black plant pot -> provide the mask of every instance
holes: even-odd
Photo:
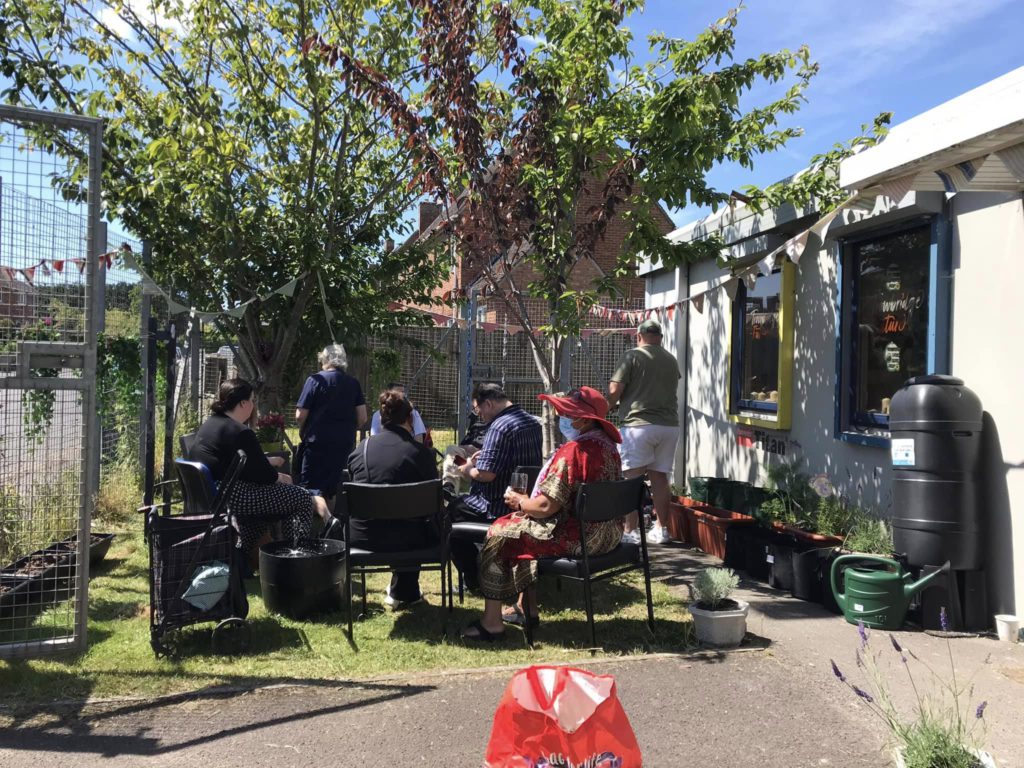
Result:
[[[756,526],[748,525],[739,526],[735,525],[729,527],[726,532],[724,565],[735,570],[745,570],[747,563],[747,549],[757,530]]]
[[[755,527],[747,541],[745,551],[745,570],[750,578],[762,582],[767,582],[769,573],[769,564],[767,560],[767,549],[772,539],[771,532],[763,528]]]
[[[828,582],[834,547],[811,549],[793,554],[793,576],[792,595],[799,599],[812,602],[824,602],[824,593],[827,589],[831,593],[831,588]]]
[[[308,553],[301,556],[290,556],[295,546],[290,541],[272,542],[260,547],[260,577],[263,599],[268,610],[295,619],[302,619],[317,613],[340,610],[343,604],[345,580],[345,542],[327,539],[311,542]]]
[[[796,538],[782,534],[775,534],[767,546],[767,559],[769,567],[768,582],[771,587],[789,592],[793,587],[794,575],[793,557],[798,549]]]

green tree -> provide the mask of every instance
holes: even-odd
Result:
[[[416,320],[387,310],[392,301],[413,301],[428,295],[435,272],[414,248],[385,256],[382,245],[416,192],[407,185],[414,159],[410,148],[370,109],[350,79],[302,52],[302,43],[315,28],[338,40],[414,100],[413,42],[406,37],[411,11],[378,13],[374,0],[148,0],[145,4],[114,0],[3,0],[0,71],[9,84],[3,95],[6,102],[105,117],[103,190],[107,212],[153,246],[155,277],[174,286],[179,300],[202,309],[234,306],[299,277],[293,294],[250,303],[242,317],[224,317],[224,330],[238,336],[243,366],[256,374],[263,409],[281,409],[286,371],[313,365],[308,351],[328,340],[317,278],[321,275],[341,341],[355,340],[366,332]],[[54,134],[38,137],[42,146],[67,153],[71,161],[62,183],[67,195],[83,194],[84,167],[74,150]]]
[[[659,202],[671,207],[694,204],[718,207],[730,196],[708,184],[707,173],[719,163],[738,163],[749,168],[760,153],[772,152],[800,133],[798,128],[783,125],[803,102],[805,90],[817,70],[806,48],[778,51],[738,61],[734,56],[737,11],[731,12],[690,41],[654,34],[649,39],[651,59],[639,64],[634,53],[629,16],[644,7],[639,0],[543,0],[513,4],[483,0],[410,0],[415,13],[413,30],[426,86],[419,100],[407,98],[402,86],[361,60],[357,51],[325,30],[311,40],[313,50],[329,52],[327,63],[336,62],[415,152],[418,182],[447,207],[449,235],[465,257],[480,265],[491,292],[526,329],[545,331],[553,343],[545,344],[531,335],[533,356],[546,388],[553,389],[560,381],[561,348],[566,337],[578,331],[587,310],[601,295],[613,290],[612,275],[591,290],[569,290],[568,276],[579,259],[590,253],[616,216],[627,220],[628,236],[619,262],[619,274],[627,274],[640,253],[668,265],[719,255],[720,245],[714,238],[693,243],[669,243],[653,220]],[[529,296],[547,301],[548,316],[540,329],[532,329],[526,302]],[[813,194],[835,183],[828,172],[805,178],[801,194]],[[586,185],[595,179],[602,185],[598,203],[585,209],[581,205]],[[520,286],[511,274],[525,260],[535,278]],[[786,189],[772,188],[772,200],[786,196]]]

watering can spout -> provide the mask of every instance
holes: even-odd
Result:
[[[924,587],[931,581],[938,576],[949,572],[951,564],[948,560],[942,567],[932,573],[919,579],[913,583],[904,584],[904,594],[907,599],[911,597]]]

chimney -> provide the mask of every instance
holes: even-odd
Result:
[[[437,203],[422,200],[419,204],[419,225],[418,230],[420,234],[435,221],[441,214],[441,206]]]

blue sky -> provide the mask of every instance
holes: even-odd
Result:
[[[779,152],[763,157],[752,171],[727,166],[714,170],[709,178],[716,187],[727,191],[748,184],[765,185],[802,169],[811,156],[858,134],[862,125],[884,110],[894,112],[893,124],[897,124],[1024,64],[1024,2],[1017,0],[863,0],[841,3],[836,0],[748,0],[737,28],[737,56],[745,58],[766,51],[807,45],[822,69],[807,93],[808,103],[793,119],[806,133]],[[637,39],[636,52],[646,51],[645,35],[654,30],[690,39],[734,5],[726,0],[648,0],[645,11],[629,20]],[[694,207],[671,212],[679,226],[700,217],[705,212]]]

